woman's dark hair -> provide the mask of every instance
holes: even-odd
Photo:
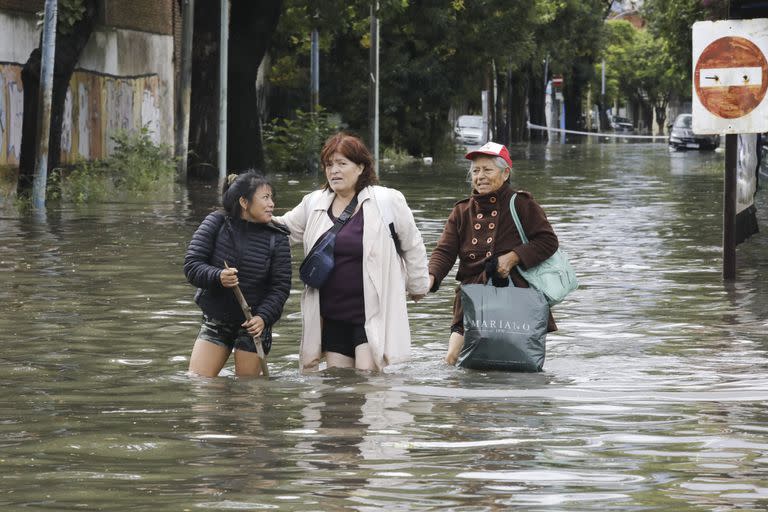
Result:
[[[321,151],[321,164],[324,168],[329,165],[333,154],[337,152],[341,154],[355,164],[364,166],[362,173],[358,178],[355,188],[355,192],[359,192],[365,187],[378,184],[378,179],[375,173],[373,157],[370,151],[360,138],[354,135],[344,132],[340,132],[327,139]],[[331,187],[327,181],[323,188],[327,190]]]
[[[241,174],[230,174],[227,178],[223,187],[222,196],[222,206],[228,216],[232,218],[240,218],[242,210],[239,200],[242,196],[249,203],[252,201],[254,193],[260,188],[264,186],[268,186],[272,192],[274,200],[275,191],[274,187],[268,179],[254,170],[249,170]]]

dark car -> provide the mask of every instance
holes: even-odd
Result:
[[[698,135],[693,132],[692,125],[692,114],[680,114],[675,120],[671,127],[669,139],[669,145],[672,149],[679,150],[695,149],[696,150],[713,150],[720,146],[720,135]]]

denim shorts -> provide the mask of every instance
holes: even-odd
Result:
[[[231,350],[239,350],[256,353],[257,351],[255,343],[252,336],[240,324],[225,322],[210,318],[204,315],[202,324],[197,339],[205,340]],[[268,342],[265,342],[265,337],[263,333],[259,338],[262,343],[265,355],[268,354],[271,347],[271,336],[266,337]]]

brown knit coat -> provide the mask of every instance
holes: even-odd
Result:
[[[525,269],[536,266],[551,256],[558,249],[558,240],[542,208],[528,192],[513,189],[509,184],[505,183],[496,191],[485,194],[477,194],[456,203],[450,214],[440,239],[429,260],[429,273],[436,278],[432,291],[436,291],[459,257],[459,267],[455,278],[462,284],[488,282],[485,270],[487,259],[513,251],[520,257],[520,265]],[[514,192],[518,194],[514,205],[530,243],[523,244],[509,209],[509,202]],[[453,325],[461,325],[463,321],[463,311],[460,300],[459,287],[457,287],[453,310]],[[510,275],[515,287],[529,287],[528,283],[514,268]],[[551,313],[547,331],[553,331],[557,328]]]

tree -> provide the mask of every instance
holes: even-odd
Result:
[[[625,20],[610,20],[605,23],[600,56],[605,63],[605,95],[598,104],[600,111],[602,126],[607,126],[607,119],[605,112],[609,105],[620,102],[625,99],[637,101],[636,91],[630,82],[637,66],[633,59],[632,52],[637,44],[638,32],[631,23]],[[602,62],[595,65],[595,71],[592,82],[592,90],[600,90],[602,86]]]
[[[535,105],[530,116],[543,118],[543,59],[549,57],[551,68],[568,76],[569,123],[574,126],[580,118],[583,82],[590,77],[599,46],[601,28],[607,7],[612,3],[607,0],[538,0],[531,2],[444,0],[382,0],[379,15],[381,23],[381,136],[383,144],[403,148],[413,155],[426,154],[436,156],[453,152],[449,121],[451,108],[464,112],[479,111],[481,90],[495,91],[495,104],[490,105],[497,136],[505,142],[522,139],[526,133],[528,104]],[[271,53],[272,113],[278,116],[290,116],[297,107],[309,107],[309,35],[312,28],[319,28],[321,41],[320,102],[328,111],[338,113],[353,130],[367,134],[368,58],[370,1],[357,0],[344,2],[338,0],[310,3],[299,0],[287,0]]]
[[[694,22],[710,19],[724,19],[728,17],[728,0],[644,0],[642,12],[648,23],[648,29],[653,36],[664,40],[670,58],[669,63],[674,73],[681,77],[682,82],[690,83],[691,79],[692,59],[692,27]],[[689,86],[683,93],[685,97],[690,97],[691,92]]]
[[[282,6],[282,0],[264,0],[257,2],[246,0],[231,0],[228,52],[227,168],[240,171],[249,168],[263,169],[263,151],[256,90],[256,75],[278,22]],[[218,151],[218,94],[220,10],[218,1],[196,2],[193,53],[193,66],[190,119],[190,150],[191,156],[190,175],[202,178],[210,178],[216,175],[210,163],[215,162]]]
[[[95,26],[98,0],[59,0],[58,5],[53,91],[52,98],[48,164],[49,171],[59,165],[60,158],[62,125],[66,94],[72,74]],[[42,34],[40,44],[32,53],[22,69],[23,97],[24,104],[17,193],[20,197],[30,195],[34,177],[37,146],[36,142],[38,129],[39,95],[42,50]]]
[[[686,80],[676,67],[673,59],[669,51],[668,43],[665,39],[657,38],[645,31],[639,31],[635,45],[629,53],[629,59],[633,64],[629,82],[630,86],[636,88],[636,96],[646,102],[655,110],[659,134],[663,133],[666,117],[666,110],[671,94],[683,94],[690,89],[690,82]],[[652,127],[649,121],[648,126]]]

